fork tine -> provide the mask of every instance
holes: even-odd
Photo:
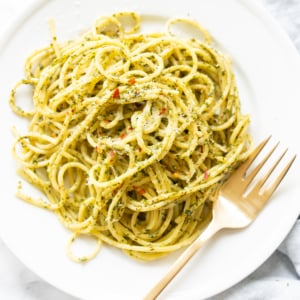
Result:
[[[244,176],[246,171],[247,171],[249,167],[255,159],[265,146],[267,144],[271,137],[271,135],[268,137],[259,144],[254,150],[245,162],[238,168],[236,172],[237,172],[243,176]]]
[[[288,149],[286,149],[279,157],[275,162],[270,168],[268,171],[268,172],[257,184],[256,186],[259,190],[263,185],[268,179],[280,162],[287,152]]]
[[[285,167],[281,172],[273,183],[265,190],[264,195],[268,199],[272,195],[283,179],[289,170],[296,158],[296,155],[294,155],[292,159],[289,161]]]
[[[268,153],[259,163],[247,176],[244,180],[246,186],[247,186],[251,183],[253,179],[265,164],[267,160],[268,160],[278,146],[279,144],[278,142]],[[274,167],[275,168],[276,164]]]

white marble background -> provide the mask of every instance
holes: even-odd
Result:
[[[282,252],[276,251],[262,266],[241,283],[218,296],[211,299],[220,300],[232,300],[289,300],[300,299],[300,280],[288,258]],[[0,300],[79,300],[58,290],[45,282],[29,270],[19,261],[14,256],[6,247],[0,238]],[[300,0],[252,0],[262,2],[263,4],[278,21],[286,31],[294,43],[300,54]],[[4,33],[6,29],[22,12],[22,11],[35,0],[0,0],[0,36]],[[278,278],[278,283],[273,292],[273,297],[270,293],[268,296],[257,293],[256,289],[263,288],[265,283],[272,278]],[[282,291],[289,287],[290,292],[288,298],[284,297]],[[255,288],[253,288],[253,278],[255,278]]]

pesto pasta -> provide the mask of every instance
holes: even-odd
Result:
[[[16,84],[11,93],[10,102],[11,108],[18,116],[28,119],[29,123],[26,134],[16,134],[13,153],[20,166],[18,171],[22,178],[37,188],[45,196],[35,198],[23,192],[20,186],[17,191],[18,197],[34,205],[54,212],[65,227],[72,232],[67,252],[71,259],[81,262],[89,260],[98,254],[102,242],[123,250],[129,255],[142,260],[150,260],[187,246],[195,240],[210,221],[211,207],[220,186],[230,171],[248,156],[251,146],[251,140],[248,131],[250,117],[241,113],[238,93],[230,60],[213,46],[209,33],[197,23],[188,19],[173,19],[167,22],[165,32],[143,33],[140,29],[142,21],[138,14],[131,12],[122,12],[97,19],[90,30],[75,40],[59,42],[52,23],[52,40],[51,44],[32,53],[25,62],[25,77]],[[92,254],[77,257],[72,251],[72,244],[79,236],[89,236],[96,239],[98,246]],[[32,86],[33,111],[25,111],[17,103],[17,89],[23,84]],[[172,32],[173,26],[182,23],[199,31],[203,38],[180,38]]]

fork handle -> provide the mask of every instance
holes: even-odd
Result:
[[[216,222],[211,222],[207,228],[179,257],[171,267],[170,269],[152,289],[148,293],[144,299],[145,300],[152,300],[156,299],[172,280],[179,272],[189,261],[194,255],[205,243],[207,241],[217,232],[220,228]]]

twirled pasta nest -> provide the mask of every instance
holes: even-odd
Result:
[[[19,174],[45,194],[43,199],[25,195],[20,188],[17,193],[19,197],[35,205],[54,211],[64,225],[73,232],[69,247],[80,234],[95,237],[99,243],[104,242],[124,250],[130,255],[140,259],[153,259],[188,245],[198,236],[210,220],[211,204],[221,183],[233,167],[248,156],[250,140],[248,133],[249,117],[241,114],[239,99],[230,60],[211,45],[209,34],[193,20],[175,19],[168,21],[166,33],[138,34],[141,25],[140,16],[132,12],[116,14],[96,20],[92,29],[78,39],[59,43],[53,29],[51,45],[32,53],[26,61],[25,68],[26,78],[17,83],[12,92],[10,102],[12,109],[19,115],[29,119],[28,130],[25,135],[17,135],[13,153],[20,164]],[[24,83],[32,86],[34,110],[29,112],[22,110],[15,102],[17,88]],[[203,39],[179,38],[171,33],[172,25],[181,23],[194,27],[203,35]],[[76,257],[69,248],[69,255],[74,260],[85,261],[95,256],[98,250],[86,256]]]

